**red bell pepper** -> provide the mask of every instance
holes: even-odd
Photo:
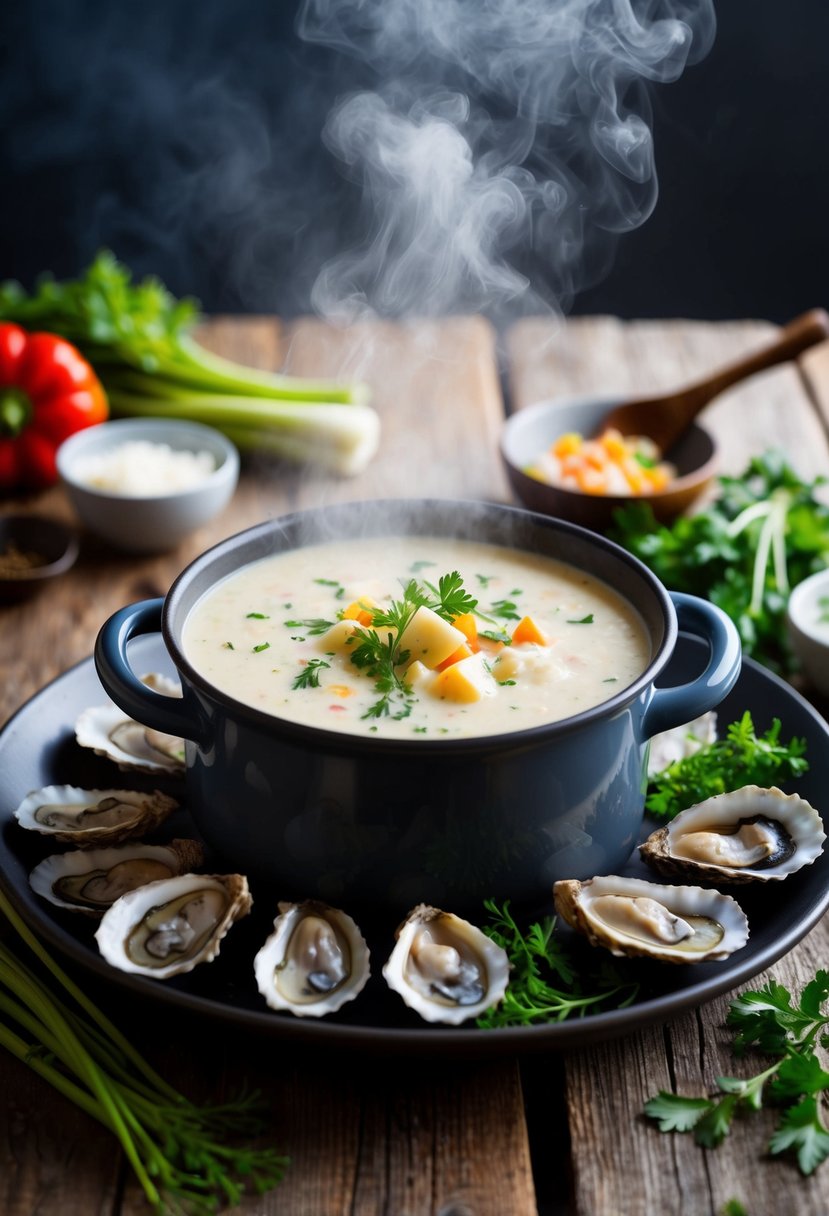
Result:
[[[74,346],[63,338],[49,333],[30,333],[13,323],[0,323],[0,491],[18,488],[41,489],[57,481],[55,454],[62,441],[78,430],[105,420],[109,412],[106,395],[94,371]]]

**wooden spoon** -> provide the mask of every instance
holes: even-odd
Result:
[[[624,435],[647,435],[657,444],[663,454],[667,453],[703,408],[715,397],[727,388],[760,371],[792,359],[811,346],[829,338],[829,313],[819,308],[802,314],[784,326],[773,340],[756,352],[743,357],[683,389],[662,395],[626,401],[608,412],[594,433],[599,434],[607,427],[614,427]]]

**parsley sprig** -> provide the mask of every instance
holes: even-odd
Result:
[[[757,736],[750,711],[745,711],[741,718],[728,726],[725,737],[703,745],[694,753],[675,761],[650,778],[645,808],[656,817],[671,819],[682,810],[709,797],[750,784],[766,787],[800,776],[808,770],[809,765],[805,757],[806,744],[804,739],[795,736],[786,743],[780,740],[781,722],[776,718],[766,733]]]
[[[732,1001],[726,1023],[735,1029],[734,1050],[738,1055],[754,1047],[766,1055],[778,1057],[776,1062],[749,1078],[717,1077],[718,1097],[688,1097],[664,1091],[645,1102],[645,1114],[658,1121],[661,1131],[693,1132],[695,1141],[704,1147],[715,1148],[728,1134],[736,1113],[761,1110],[766,1097],[782,1111],[768,1147],[772,1154],[794,1151],[801,1173],[809,1175],[829,1156],[829,1133],[823,1121],[819,1103],[829,1092],[829,1075],[816,1054],[818,1047],[829,1048],[829,1014],[823,1011],[829,996],[829,973],[820,969],[804,988],[796,1006],[788,989],[773,980],[759,990],[745,992]]]
[[[475,610],[478,601],[465,589],[461,573],[454,571],[440,577],[437,584],[411,579],[405,584],[402,597],[372,612],[371,625],[355,633],[350,644],[350,661],[374,680],[378,698],[362,716],[368,720],[389,716],[397,721],[411,715],[414,702],[412,690],[398,669],[409,657],[407,652],[399,648],[398,641],[420,607],[427,607],[450,623],[458,616]]]
[[[509,899],[501,905],[490,898],[483,903],[490,916],[490,923],[483,926],[485,933],[506,951],[510,962],[510,980],[502,1002],[479,1017],[475,1025],[484,1029],[562,1021],[607,1007],[625,1007],[634,1001],[638,992],[638,984],[621,979],[612,963],[603,959],[596,970],[591,972],[576,968],[563,944],[555,935],[556,917],[547,917],[530,925],[523,932],[511,913]]]
[[[292,686],[294,690],[306,688],[315,688],[319,687],[321,669],[330,668],[330,663],[323,659],[311,659],[307,663],[301,670],[294,679]]]

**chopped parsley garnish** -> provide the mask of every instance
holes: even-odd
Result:
[[[434,566],[434,562],[426,560],[419,560],[412,563],[410,570],[411,573],[415,574],[426,568]]]
[[[319,585],[335,588],[334,599],[342,599],[345,594],[345,588],[338,580],[334,580],[322,578],[318,578],[313,581]]]
[[[336,622],[321,618],[313,618],[304,620],[285,620],[284,625],[290,628],[300,628],[304,630],[309,634],[313,636],[320,635],[331,629]]]
[[[259,612],[252,611],[246,614],[246,619],[253,619],[264,620],[271,618],[266,614]]]
[[[235,648],[232,642],[227,641],[222,644],[224,649],[225,648],[230,650],[234,650]]]
[[[512,600],[506,599],[501,599],[493,602],[490,607],[489,615],[509,620],[521,620],[521,614],[517,609],[517,605]],[[485,615],[483,619],[488,619]]]
[[[494,576],[487,576],[479,573],[475,576],[482,589],[486,589]]]
[[[479,630],[478,635],[489,640],[500,643],[506,646],[512,645],[512,639],[509,634],[502,630]]]
[[[567,619],[565,623],[576,624],[590,624],[594,623],[594,615],[590,613],[579,619]]]
[[[261,652],[269,648],[270,644],[267,640],[252,647],[252,652],[257,653]]]
[[[321,669],[326,668],[330,668],[330,664],[322,659],[311,659],[303,668],[294,679],[292,686],[293,689],[299,689],[311,687],[319,687],[320,673]]]

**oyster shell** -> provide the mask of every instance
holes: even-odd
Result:
[[[642,880],[610,875],[595,877],[587,881],[563,880],[555,882],[553,890],[556,912],[572,927],[586,936],[592,945],[605,947],[617,956],[645,956],[667,962],[685,964],[726,957],[746,944],[749,934],[747,918],[734,899],[715,890],[692,886],[659,885]]]
[[[639,848],[643,860],[665,875],[691,875],[699,879],[735,883],[780,880],[818,859],[826,839],[820,815],[806,800],[795,794],[787,795],[776,787],[765,788],[749,785],[735,791],[714,796],[679,813],[668,825],[653,832]]]
[[[180,805],[174,799],[158,791],[150,793],[122,789],[88,790],[72,786],[47,786],[29,793],[13,813],[23,828],[51,835],[59,841],[76,844],[82,848],[100,844],[115,844],[154,829]]]
[[[271,1008],[288,1011],[299,1017],[320,1017],[335,1011],[362,991],[370,975],[368,947],[354,920],[344,912],[319,901],[309,900],[301,903],[280,902],[274,929],[254,958],[254,972],[258,989]]]
[[[457,1024],[476,1016],[502,999],[508,982],[509,962],[506,952],[477,927],[456,915],[421,903],[411,911],[396,932],[396,944],[382,972],[389,987],[400,995],[406,1004],[427,1021]]]
[[[206,875],[189,873],[143,885],[121,896],[105,913],[95,934],[100,953],[112,965],[122,970],[162,979],[192,970],[199,963],[212,961],[219,952],[221,942],[233,923],[249,912],[252,904],[246,878],[240,874]]]
[[[197,840],[175,839],[165,845],[129,844],[110,848],[75,851],[51,855],[38,864],[30,873],[30,884],[35,892],[58,906],[89,915],[99,916],[120,896],[139,886],[191,870],[203,862],[205,852]]]
[[[111,702],[91,707],[81,713],[75,724],[75,734],[78,744],[112,760],[123,771],[138,771],[174,774],[183,771],[185,748],[183,739],[146,727],[126,715],[123,710]],[[179,683],[157,673],[150,673],[141,677],[143,684],[166,696],[182,696]]]

